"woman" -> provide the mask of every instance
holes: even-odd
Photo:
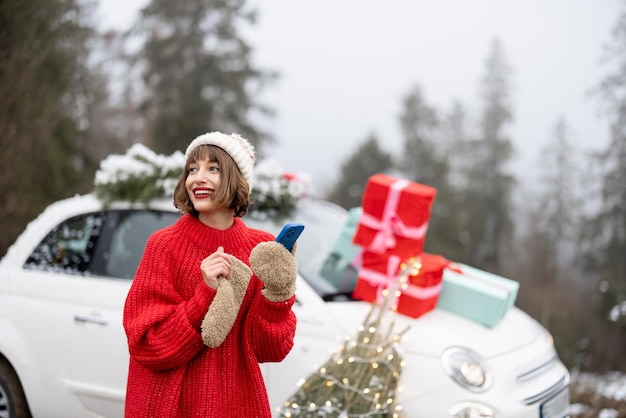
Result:
[[[123,324],[127,335],[130,358],[125,417],[271,417],[270,407],[259,363],[282,361],[292,348],[296,322],[292,307],[294,302],[296,267],[294,255],[276,242],[271,234],[247,227],[241,218],[247,212],[255,158],[253,147],[242,137],[214,132],[196,137],[186,149],[186,165],[175,189],[174,203],[184,214],[175,224],[154,233],[149,239],[125,304]]]

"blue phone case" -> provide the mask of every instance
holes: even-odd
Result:
[[[291,251],[296,241],[304,229],[304,225],[300,223],[287,223],[283,228],[276,238],[276,241],[284,245],[287,250]]]

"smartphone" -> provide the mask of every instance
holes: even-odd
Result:
[[[304,229],[304,225],[300,223],[287,223],[283,228],[276,238],[276,242],[283,244],[287,250],[292,251],[294,245],[296,241],[301,234]]]

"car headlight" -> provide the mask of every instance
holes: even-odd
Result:
[[[454,405],[450,407],[448,413],[450,418],[491,418],[495,417],[494,411],[489,407],[480,403],[470,402],[462,402]]]
[[[483,392],[489,389],[492,383],[492,378],[490,373],[481,357],[475,352],[469,349],[462,347],[448,347],[442,354],[440,360],[443,368],[447,375],[453,379],[458,384],[464,388],[474,392]]]

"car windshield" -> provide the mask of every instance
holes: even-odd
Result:
[[[249,226],[267,231],[277,235],[285,223],[292,222],[298,222],[304,224],[305,228],[297,243],[296,255],[300,274],[316,291],[324,300],[344,300],[349,299],[356,279],[356,272],[343,272],[342,277],[338,278],[336,274],[328,274],[329,263],[336,264],[337,257],[333,252],[333,247],[340,232],[348,217],[348,211],[330,202],[308,198],[300,201],[297,209],[287,215],[272,216],[262,213],[251,212],[243,219]]]

